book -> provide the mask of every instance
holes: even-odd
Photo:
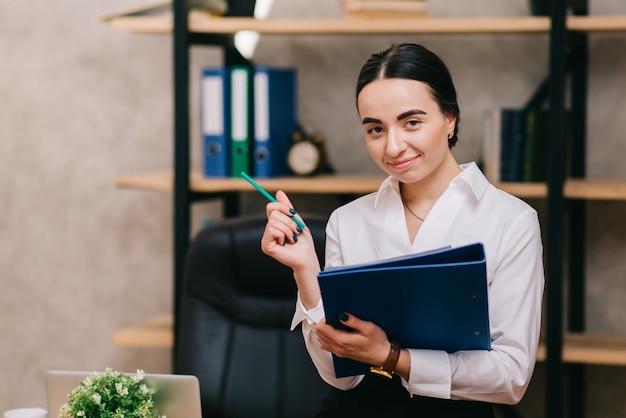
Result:
[[[166,0],[131,8],[115,13],[99,16],[97,19],[98,22],[109,22],[117,18],[124,17],[140,16],[159,15],[166,15],[171,14],[172,4],[172,0]]]
[[[287,153],[292,140],[292,135],[297,128],[297,77],[295,69],[287,68],[255,67],[254,72],[254,134],[253,157],[253,172],[256,177],[271,177],[284,176],[288,174]]]
[[[341,4],[342,10],[347,13],[362,12],[394,12],[401,13],[405,12],[426,14],[427,10],[426,0],[343,0]]]
[[[407,11],[409,12],[393,11],[373,11],[365,10],[363,11],[355,11],[347,13],[347,18],[375,19],[410,19],[423,18],[427,17],[427,12],[415,12]]]
[[[524,162],[524,168],[522,181],[527,182],[543,182],[547,181],[548,162],[547,160],[549,135],[549,113],[548,109],[540,108],[532,108],[528,110]],[[571,110],[565,109],[564,116],[564,127],[565,147],[563,151],[566,156],[570,154],[571,143],[572,139],[571,118]],[[569,158],[566,157],[564,167],[563,167],[565,177],[570,170]]]
[[[522,181],[523,169],[523,164],[526,129],[526,109],[510,108],[501,109],[500,130],[500,181],[505,182],[518,182]]]
[[[483,154],[481,158],[481,167],[488,180],[493,183],[504,182],[546,182],[548,162],[547,157],[549,111],[541,106],[528,106],[524,108],[513,108],[497,109],[486,113],[484,120],[483,141]],[[565,152],[568,156],[571,139],[571,111],[566,110],[564,116]],[[564,173],[568,172],[567,165]]]
[[[200,94],[201,125],[203,141],[203,174],[207,177],[230,177],[229,165],[230,155],[229,149],[230,133],[230,122],[229,93],[230,89],[229,72],[226,67],[207,67],[202,70],[200,85],[201,89]]]
[[[483,150],[482,155],[481,168],[487,179],[492,183],[498,183],[500,180],[500,148],[501,114],[500,109],[494,109],[485,113],[483,121]]]
[[[230,107],[231,111],[230,118],[230,177],[241,177],[240,172],[251,172],[251,150],[252,106],[252,72],[250,68],[246,66],[234,66],[230,68]]]
[[[386,332],[389,339],[395,341],[405,348],[444,350],[450,352],[462,350],[491,350],[489,324],[486,269],[486,259],[482,242],[464,246],[441,249],[423,253],[365,264],[324,270],[318,276],[327,323],[337,328],[346,329],[339,321],[339,315],[344,312],[354,315],[361,319],[374,322]],[[336,378],[368,373],[370,365],[346,358],[333,357]]]
[[[134,7],[115,13],[99,16],[96,21],[106,23],[118,18],[126,17],[147,16],[159,15],[166,16],[172,16],[172,0],[165,0],[145,5]],[[220,16],[225,15],[228,11],[228,2],[225,0],[186,0],[186,4],[190,11],[190,14],[207,14],[215,16]]]
[[[528,110],[527,119],[523,169],[522,181],[527,182],[546,182],[547,157],[548,119],[548,110],[541,108],[533,108]]]

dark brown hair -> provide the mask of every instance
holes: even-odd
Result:
[[[460,121],[460,111],[457,100],[456,90],[449,71],[444,62],[435,54],[421,45],[409,43],[405,43],[392,46],[379,52],[372,54],[360,71],[356,89],[356,96],[357,100],[362,89],[369,83],[378,79],[400,78],[419,81],[429,86],[434,99],[438,104],[442,112],[454,116],[456,121],[452,137],[447,141],[450,148],[454,147],[458,140],[458,129]]]

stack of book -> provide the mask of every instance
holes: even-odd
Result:
[[[97,18],[98,22],[109,22],[115,19],[125,17],[148,16],[160,15],[161,16],[171,16],[172,12],[172,0],[164,0],[152,3],[130,8],[116,13],[104,15]],[[208,14],[214,16],[223,16],[228,10],[228,5],[226,0],[186,0],[189,11],[190,17],[197,15],[204,16]]]
[[[541,107],[529,107],[525,108],[508,108],[496,109],[488,113],[485,117],[484,133],[483,170],[488,179],[492,182],[545,182],[547,169],[548,123],[548,109]],[[566,137],[566,145],[570,140],[571,132],[569,128],[570,112],[566,111],[565,115]]]
[[[203,172],[206,177],[240,177],[242,171],[258,177],[276,177],[288,174],[287,153],[292,140],[292,134],[297,128],[297,79],[296,70],[292,68],[282,68],[233,66],[231,67],[207,67],[202,70],[200,99],[201,120],[203,144]]]
[[[404,18],[427,17],[427,9],[426,0],[342,0],[341,4],[342,10],[346,13],[348,17],[379,17]]]

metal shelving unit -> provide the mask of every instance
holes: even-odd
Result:
[[[237,214],[240,194],[248,186],[236,179],[210,180],[190,171],[190,123],[189,48],[196,45],[218,45],[224,50],[224,64],[247,63],[234,48],[233,35],[240,30],[254,30],[266,34],[334,34],[349,35],[386,33],[405,34],[546,33],[549,37],[549,95],[550,113],[548,155],[548,180],[546,184],[500,184],[501,188],[521,197],[547,199],[548,221],[546,248],[546,320],[544,327],[546,336],[537,359],[546,362],[546,418],[583,417],[585,408],[585,364],[626,365],[626,339],[618,336],[596,336],[584,334],[584,279],[585,205],[587,200],[626,200],[626,181],[585,180],[588,32],[626,31],[626,16],[588,16],[587,0],[569,0],[572,15],[567,16],[567,0],[552,0],[550,17],[503,18],[393,19],[360,20],[356,19],[284,19],[260,21],[252,18],[255,0],[230,1],[230,18],[188,18],[185,0],[173,0],[173,16],[119,17],[110,22],[115,29],[173,35],[174,97],[174,154],[173,169],[165,172],[122,177],[116,181],[119,187],[173,191],[174,265],[173,277],[174,295],[174,311],[171,317],[150,322],[144,327],[126,330],[117,336],[120,344],[142,345],[146,338],[159,346],[171,346],[175,362],[178,303],[184,275],[185,261],[190,240],[191,205],[206,198],[222,198],[226,217]],[[346,189],[363,193],[376,190],[379,178],[340,176],[331,181],[311,179],[279,179],[281,188],[304,193],[346,193]],[[572,132],[569,178],[564,177],[566,159],[564,115],[566,90],[571,90]],[[564,295],[564,258],[568,255],[569,285],[567,318],[563,317]],[[269,179],[263,186],[276,191],[277,183]],[[566,372],[570,376],[568,387],[564,388],[563,377]],[[571,74],[571,84],[566,87],[567,73]],[[569,235],[568,246],[563,239],[566,230]],[[135,338],[138,332],[146,337]]]

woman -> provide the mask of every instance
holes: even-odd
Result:
[[[357,108],[365,134],[365,142],[371,157],[389,176],[376,192],[357,199],[333,211],[327,224],[326,267],[357,264],[439,248],[482,242],[486,253],[492,351],[447,352],[400,347],[399,354],[380,327],[346,313],[340,320],[356,332],[346,332],[326,325],[317,277],[320,268],[309,231],[300,229],[289,217],[295,213],[285,192],[277,192],[278,203],[267,204],[268,223],[261,242],[263,251],[293,269],[299,292],[293,327],[301,322],[307,348],[322,378],[332,386],[319,416],[494,417],[492,403],[514,404],[520,401],[532,376],[539,336],[543,287],[542,245],[537,214],[530,206],[490,184],[474,163],[459,165],[451,151],[458,139],[459,111],[455,89],[449,71],[439,57],[419,44],[401,44],[372,55],[361,69],[356,91]],[[375,365],[391,368],[395,375],[391,381],[372,374],[335,379],[331,353]]]

